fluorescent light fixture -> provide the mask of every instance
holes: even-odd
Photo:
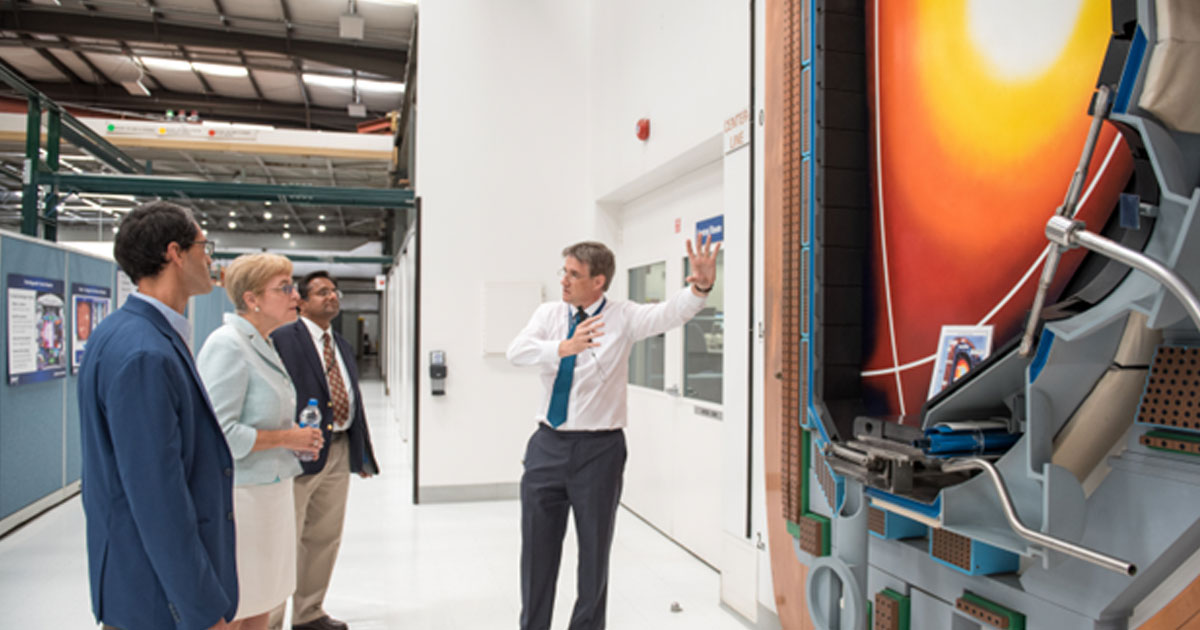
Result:
[[[357,84],[358,88],[365,91],[392,93],[403,93],[405,90],[405,83],[385,81],[381,81],[362,79],[358,79]]]
[[[355,80],[351,77],[343,77],[308,73],[304,73],[302,76],[305,83],[313,85],[325,87],[349,89],[353,87]]]
[[[272,213],[268,211],[269,212],[264,212],[263,216],[264,220],[268,220],[268,221],[272,219],[273,215]]]
[[[286,230],[290,229],[290,224],[286,223],[284,223],[282,227]]]
[[[325,225],[322,224],[318,226],[318,231],[322,233],[324,233],[327,229]]]
[[[326,219],[326,215],[322,214],[320,215],[319,216],[319,220],[323,221]]]
[[[248,76],[248,70],[242,66],[200,62],[192,62],[191,67],[202,73],[216,76],[235,77],[243,77]]]
[[[286,231],[282,233],[282,237],[285,239],[290,239],[291,237],[291,233]]]
[[[228,212],[228,216],[231,217],[236,217],[237,214],[236,211],[230,211]]]
[[[133,195],[104,193],[95,193],[83,192],[77,194],[79,197],[88,198],[109,199],[136,202],[137,198]]]
[[[237,223],[233,221],[229,221],[227,225],[230,230],[236,229],[237,225]]]
[[[151,94],[150,90],[144,85],[140,79],[135,80],[121,82],[122,87],[131,95],[136,96],[150,96]]]
[[[186,60],[182,60],[144,56],[139,58],[143,65],[151,68],[172,71],[192,71],[192,64]]]

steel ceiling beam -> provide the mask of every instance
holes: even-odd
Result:
[[[33,82],[31,86],[54,100],[82,106],[100,106],[131,111],[162,114],[165,109],[184,110],[199,110],[205,118],[272,124],[287,123],[303,125],[311,118],[314,127],[328,130],[353,131],[356,127],[356,119],[350,118],[344,109],[321,108],[237,98],[153,89],[150,96],[133,96],[119,86],[90,84],[74,85],[67,83]]]
[[[30,102],[37,101],[41,107],[58,112],[61,116],[61,136],[75,146],[85,150],[103,162],[119,172],[139,172],[143,169],[135,160],[110,143],[62,108],[53,100],[53,96],[46,95],[29,82],[18,72],[6,64],[0,63],[0,81],[7,84]]]
[[[413,206],[415,194],[411,190],[388,188],[344,188],[313,186],[256,184],[233,182],[219,182],[133,175],[70,174],[43,172],[38,175],[39,182],[58,186],[60,193],[87,192],[159,196],[169,197],[183,195],[192,199],[218,199],[252,201],[281,201],[287,203],[311,205],[339,205],[398,208]]]
[[[211,47],[217,44],[233,49],[276,53],[403,80],[408,51],[387,46],[360,43],[356,44],[303,39],[291,34],[284,36],[242,32],[227,29],[180,25],[160,20],[155,21],[115,17],[97,13],[54,8],[44,5],[22,5],[18,14],[11,10],[16,4],[11,0],[0,2],[0,30],[29,34],[47,34],[120,40],[149,41],[174,45]]]

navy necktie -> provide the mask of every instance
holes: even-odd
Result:
[[[576,355],[560,358],[560,365],[554,383],[547,418],[551,426],[557,428],[565,422],[567,415],[569,397],[576,360]],[[574,333],[577,326],[588,316],[583,308],[579,307],[575,315],[570,322],[567,336],[568,340]]]

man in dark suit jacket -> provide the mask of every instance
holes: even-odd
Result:
[[[297,413],[305,407],[310,399],[316,399],[322,414],[321,428],[326,441],[316,461],[302,463],[304,474],[294,480],[297,544],[297,588],[293,598],[292,630],[346,630],[348,625],[329,616],[322,607],[340,544],[351,472],[367,477],[379,472],[371,444],[353,351],[348,342],[331,328],[332,320],[339,314],[341,293],[327,272],[319,271],[308,275],[298,284],[301,316],[296,322],[278,328],[270,335],[296,389]],[[272,612],[269,628],[281,628],[284,606]]]
[[[232,493],[232,457],[196,369],[187,342],[191,335],[189,321],[182,315],[189,297],[210,292],[211,246],[187,210],[167,202],[153,202],[137,208],[123,219],[113,250],[119,265],[139,287],[121,309],[104,319],[91,336],[80,370],[78,396],[82,429],[82,498],[85,514],[93,615],[108,628],[137,630],[225,628],[236,612],[238,602]]]

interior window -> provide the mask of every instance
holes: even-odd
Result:
[[[635,343],[629,358],[629,384],[652,388],[660,391],[664,390],[665,372],[665,334],[660,334]],[[628,300],[639,303],[658,303],[664,301],[666,296],[666,263],[664,261],[628,269]]]
[[[684,326],[683,363],[683,396],[715,403],[722,403],[723,367],[724,305],[723,290],[725,286],[723,268],[724,250],[717,253],[715,285],[707,300],[705,308]],[[684,257],[684,279],[690,274],[690,261]]]

